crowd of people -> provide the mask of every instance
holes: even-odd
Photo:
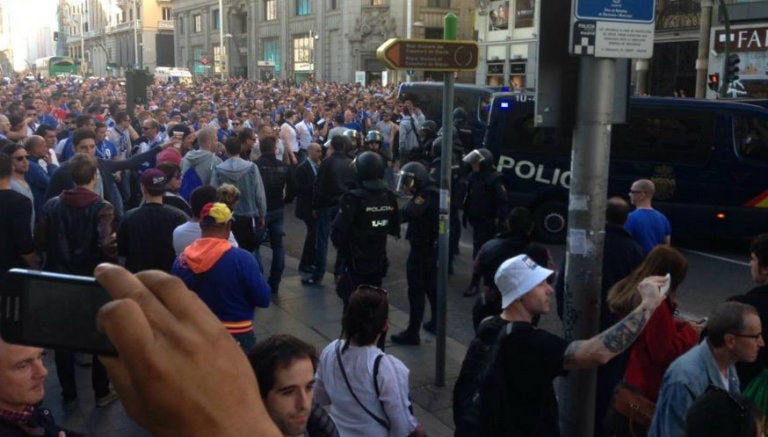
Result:
[[[96,277],[115,300],[100,310],[98,324],[118,349],[119,358],[93,357],[90,365],[97,408],[120,399],[134,420],[158,436],[425,436],[409,398],[409,368],[383,348],[389,327],[388,292],[380,287],[388,271],[387,242],[406,222],[410,251],[406,267],[410,312],[406,330],[389,336],[393,343],[419,346],[421,329],[434,333],[442,132],[410,101],[399,102],[393,87],[330,83],[291,84],[209,79],[192,84],[155,83],[147,88],[147,101],[128,112],[123,85],[115,78],[57,79],[0,83],[0,271],[20,267]],[[676,293],[687,272],[687,260],[671,246],[671,225],[653,206],[654,183],[642,178],[629,187],[629,201],[614,197],[607,201],[600,335],[570,342],[536,326],[556,296],[558,315],[568,317],[569,287],[546,247],[535,242],[533,213],[524,207],[512,207],[492,152],[460,141],[451,147],[457,163],[451,174],[451,257],[457,253],[461,225],[472,225],[474,272],[464,295],[476,298],[472,318],[476,333],[455,385],[453,402],[457,436],[560,436],[554,379],[572,369],[599,367],[594,435],[677,437],[713,435],[715,418],[729,424],[730,436],[759,436],[765,405],[751,403],[768,390],[761,324],[768,316],[768,236],[757,236],[751,246],[752,277],[761,287],[717,306],[707,320],[680,320]],[[267,307],[279,291],[285,266],[284,231],[286,204],[296,201],[295,216],[306,225],[299,265],[304,286],[323,286],[328,270],[344,307],[341,336],[319,352],[297,337],[281,334],[257,341],[253,324],[256,307]],[[0,342],[0,431],[5,435],[77,436],[58,427],[40,403],[46,373],[40,349]],[[79,408],[72,351],[55,350],[55,362],[66,412]],[[329,243],[336,248],[336,265],[327,266]],[[267,244],[272,254],[269,268],[260,256]]]

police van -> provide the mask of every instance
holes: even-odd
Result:
[[[472,127],[473,145],[481,145],[485,134],[489,106],[493,92],[489,87],[465,84],[454,84],[454,109],[460,107],[464,109],[468,117],[468,121]],[[412,82],[401,84],[398,93],[398,100],[402,102],[409,100],[424,113],[426,119],[435,121],[438,126],[442,126],[443,96],[444,83],[440,82]]]
[[[768,232],[768,110],[757,105],[727,101],[646,97],[630,98],[627,123],[612,126],[608,195],[626,197],[633,180],[648,178],[656,184],[653,206],[663,212],[671,222],[673,238],[699,239],[706,238],[746,240],[758,234]],[[544,242],[563,242],[566,234],[569,190],[571,182],[570,163],[572,133],[552,128],[534,128],[534,95],[529,93],[497,93],[493,97],[484,145],[498,158],[498,170],[504,174],[513,204],[529,206],[535,214],[537,235]]]
[[[167,67],[157,66],[154,71],[154,76],[162,82],[165,83],[169,82],[174,83],[178,83],[188,85],[193,83],[193,77],[191,73],[187,68]]]

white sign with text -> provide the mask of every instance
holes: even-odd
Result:
[[[594,57],[625,58],[646,59],[651,58],[653,53],[654,33],[654,24],[600,21],[596,21]]]

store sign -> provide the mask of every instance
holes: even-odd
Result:
[[[729,51],[734,52],[744,52],[763,51],[768,49],[768,27],[756,27],[752,28],[743,28],[737,29],[731,28],[730,33],[728,38],[724,29],[715,31],[714,46],[714,50],[719,53],[724,52],[726,41],[729,40]]]

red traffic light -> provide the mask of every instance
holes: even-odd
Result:
[[[719,73],[712,73],[714,74],[709,74],[708,78],[708,85],[711,90],[717,91],[719,87]]]

